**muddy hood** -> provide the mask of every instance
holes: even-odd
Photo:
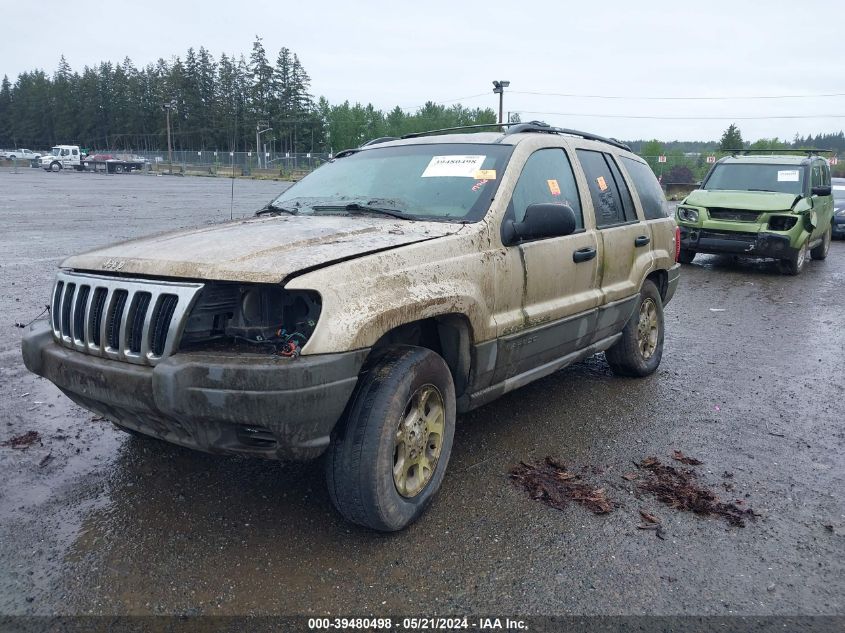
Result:
[[[368,216],[285,216],[258,218],[159,235],[126,242],[66,259],[61,266],[78,270],[163,277],[277,283],[298,272],[343,260],[426,240],[439,238],[459,231],[465,225],[436,222],[415,222]]]
[[[801,197],[793,194],[770,192],[724,191],[695,190],[685,199],[684,204],[705,207],[715,207],[766,212],[785,211],[791,210],[795,203]]]

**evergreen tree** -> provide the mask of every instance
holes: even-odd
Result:
[[[744,148],[744,143],[739,129],[735,124],[731,124],[725,131],[722,136],[719,143],[719,150],[723,152],[729,152],[733,150]]]

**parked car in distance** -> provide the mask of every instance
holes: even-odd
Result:
[[[0,157],[10,160],[27,161],[32,161],[40,158],[41,154],[28,149],[23,149],[7,150],[0,154]]]
[[[812,154],[808,156],[783,155],[779,156],[734,156],[722,158],[713,166],[699,189],[692,192],[680,203],[676,212],[681,234],[680,262],[689,264],[697,253],[726,253],[777,259],[781,273],[795,275],[800,273],[809,257],[819,260],[826,258],[832,234],[833,200],[829,165],[824,158]]]
[[[511,125],[506,133],[415,134],[399,139],[382,139],[341,153],[292,186],[251,219],[131,241],[70,258],[62,263],[52,292],[50,321],[34,324],[24,336],[22,351],[27,368],[55,383],[71,400],[111,420],[122,429],[205,451],[282,459],[312,459],[324,454],[330,500],[347,520],[381,531],[400,530],[418,518],[441,486],[451,452],[457,413],[466,412],[588,356],[603,352],[614,374],[647,377],[660,365],[664,340],[664,308],[679,283],[678,234],[660,186],[647,163],[617,141],[534,122]]]
[[[832,178],[832,191],[834,202],[834,212],[832,228],[832,237],[841,238],[845,237],[845,178]]]

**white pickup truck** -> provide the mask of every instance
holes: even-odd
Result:
[[[15,150],[7,150],[1,153],[0,154],[0,158],[5,158],[9,160],[30,161],[40,159],[41,154],[28,149],[17,149]]]

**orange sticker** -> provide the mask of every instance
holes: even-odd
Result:
[[[603,176],[599,176],[596,180],[599,187],[601,191],[604,191],[608,189],[608,186]]]
[[[555,196],[560,196],[561,192],[557,179],[551,179],[547,180],[547,184],[552,195]]]
[[[496,169],[488,169],[486,170],[480,170],[475,173],[475,179],[480,180],[496,180]]]

